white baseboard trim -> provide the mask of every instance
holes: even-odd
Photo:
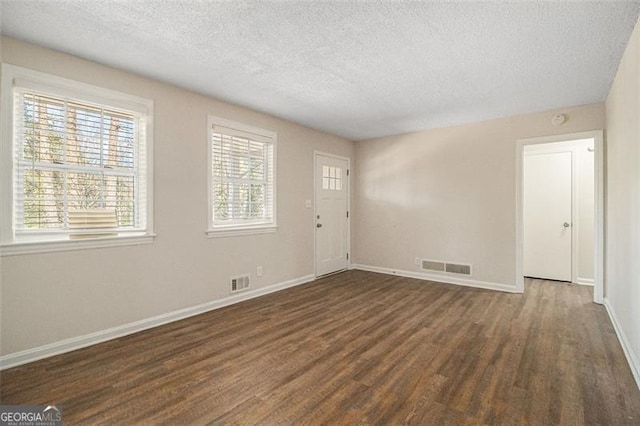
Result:
[[[575,284],[584,285],[594,286],[594,281],[593,279],[583,278],[577,277],[579,278],[576,278]]]
[[[373,266],[358,264],[352,264],[353,269],[380,273],[418,279],[458,285],[470,287],[486,289],[514,293],[521,293],[514,285],[510,285],[498,283],[488,282],[431,273],[409,271]]]
[[[604,305],[613,325],[615,331],[631,370],[637,386],[640,390],[640,364],[637,357],[629,343],[627,337],[622,329],[608,298],[604,297]]]
[[[262,288],[230,296],[198,305],[174,311],[107,329],[51,343],[22,351],[9,354],[0,357],[0,371],[56,355],[72,351],[117,338],[204,313],[213,310],[288,288],[307,283],[315,280],[315,276],[311,274]]]

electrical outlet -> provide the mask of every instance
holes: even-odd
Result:
[[[257,266],[257,277],[261,277],[263,273],[263,267],[261,266]]]
[[[417,266],[421,265],[420,264],[420,260],[417,256],[414,261],[414,264]]]

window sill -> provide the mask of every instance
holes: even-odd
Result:
[[[122,246],[148,244],[153,243],[156,236],[155,234],[138,234],[130,235],[80,240],[61,240],[41,241],[19,242],[11,243],[0,246],[0,256],[10,256],[54,252],[80,250]]]
[[[226,229],[224,228],[215,229],[211,229],[206,232],[208,238],[216,238],[237,236],[256,235],[260,234],[273,233],[277,231],[278,227],[277,225],[258,225],[250,227],[234,227]]]

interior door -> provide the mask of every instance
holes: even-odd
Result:
[[[527,153],[524,158],[524,276],[571,282],[572,276],[572,152],[567,151],[550,153]]]
[[[315,159],[315,198],[315,233],[316,277],[345,269],[348,265],[348,164],[346,159],[316,154]]]

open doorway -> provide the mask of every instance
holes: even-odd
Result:
[[[525,276],[594,286],[594,301],[602,304],[603,292],[603,237],[602,204],[603,181],[602,158],[602,131],[595,131],[576,134],[520,140],[517,146],[517,221],[516,282],[519,290],[523,292]]]

